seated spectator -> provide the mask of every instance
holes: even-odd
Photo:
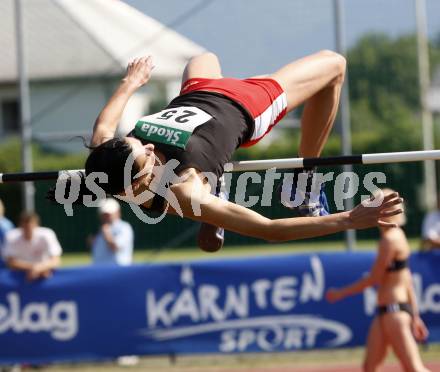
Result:
[[[128,265],[132,264],[133,246],[134,236],[132,226],[121,219],[120,204],[114,199],[109,198],[102,201],[99,207],[99,216],[101,224],[100,230],[95,237],[90,239],[92,250],[93,264],[105,264]]]
[[[422,250],[429,250],[437,248],[440,248],[440,194],[438,200],[437,210],[431,212],[426,215],[423,221],[422,226]]]
[[[0,251],[1,253],[4,244],[6,233],[14,228],[14,226],[12,222],[4,216],[5,211],[3,202],[0,199]]]
[[[39,226],[39,216],[35,213],[24,212],[20,217],[20,227],[12,230],[7,233],[3,253],[3,257],[8,267],[12,269],[24,271],[28,280],[35,280],[41,278],[46,278],[50,276],[55,268],[59,267],[62,250],[54,231],[48,228]]]

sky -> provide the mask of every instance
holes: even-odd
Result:
[[[214,52],[219,56],[222,63],[224,75],[242,77],[272,72],[290,61],[323,49],[335,49],[335,41],[333,0],[168,0],[123,0],[128,4],[174,29],[205,48]],[[383,32],[393,37],[415,32],[415,11],[414,0],[342,0],[345,15],[344,24],[347,46],[353,45],[366,32]],[[440,0],[426,0],[429,37],[437,37],[440,33]]]

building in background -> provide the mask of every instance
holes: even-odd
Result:
[[[136,56],[152,55],[156,66],[153,77],[147,87],[137,93],[130,101],[124,114],[120,129],[123,133],[140,116],[147,112],[151,103],[167,100],[177,94],[183,69],[190,56],[203,52],[203,48],[155,20],[145,15],[121,1],[113,0],[34,0],[24,2],[24,34],[31,94],[32,129],[34,138],[41,141],[58,140],[49,144],[58,149],[72,151],[82,149],[80,141],[67,142],[76,135],[89,135],[96,116],[111,94],[115,84],[121,77],[129,60]],[[0,13],[3,17],[0,27],[0,47],[2,51],[0,62],[0,138],[6,138],[11,134],[18,133],[18,101],[17,70],[13,0],[0,1]]]

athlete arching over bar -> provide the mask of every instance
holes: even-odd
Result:
[[[185,217],[204,222],[205,231],[209,231],[208,226],[217,226],[245,235],[273,241],[283,241],[325,235],[349,229],[360,229],[375,226],[390,226],[381,218],[401,213],[400,209],[391,208],[402,201],[396,192],[386,196],[380,206],[371,206],[372,201],[365,201],[350,211],[328,215],[325,197],[322,190],[314,193],[306,190],[304,201],[297,209],[301,217],[271,220],[242,206],[222,200],[211,193],[211,187],[201,172],[210,172],[218,177],[222,175],[224,166],[238,147],[252,145],[258,142],[285,114],[305,102],[301,123],[301,138],[299,156],[304,157],[319,157],[336,117],[346,64],[344,57],[331,51],[322,51],[288,64],[272,74],[243,80],[223,77],[218,59],[213,53],[206,53],[191,59],[183,72],[181,93],[163,111],[140,119],[131,133],[125,138],[114,138],[115,131],[127,102],[135,91],[148,82],[154,66],[151,57],[137,58],[129,63],[126,75],[98,117],[94,126],[91,144],[92,150],[86,162],[86,176],[92,172],[105,172],[108,176],[108,183],[99,184],[107,194],[127,195],[124,185],[124,166],[131,153],[136,153],[131,175],[131,185],[135,195],[149,189],[155,169],[162,163],[176,158],[180,163],[174,171],[185,180],[170,185],[169,191],[174,194]],[[157,195],[142,205],[145,209],[163,210],[168,206],[168,213],[176,213],[176,209],[167,204],[166,199]],[[199,241],[202,249],[214,251],[222,245],[204,241],[203,236]],[[194,202],[201,204],[200,216],[194,212],[192,206]],[[309,178],[313,175],[310,171],[304,171]],[[201,184],[200,190],[196,193],[192,191]],[[291,196],[296,193],[294,184]],[[135,177],[140,172],[144,175]]]

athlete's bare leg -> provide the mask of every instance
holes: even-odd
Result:
[[[221,71],[221,67],[218,59],[216,55],[212,53],[208,52],[192,58],[191,58],[184,70],[182,78],[182,84],[187,80],[193,78],[200,78],[219,79],[223,77]]]
[[[417,345],[411,331],[411,319],[410,315],[404,312],[398,312],[396,313],[392,313],[384,314],[381,318],[381,324],[383,329],[387,336],[395,354],[400,361],[403,367],[406,372],[429,372],[429,370],[424,367]]]
[[[278,82],[287,94],[287,110],[290,111],[304,102],[305,106],[301,122],[301,139],[299,155],[303,157],[316,157],[320,155],[334,122],[337,113],[341,89],[344,80],[346,64],[345,58],[337,53],[329,51],[323,51],[295,61],[285,66],[270,76]]]
[[[363,372],[377,372],[382,364],[385,358],[387,351],[388,343],[384,333],[381,328],[379,319],[376,317],[373,321],[369,331],[368,336],[366,348],[366,353],[365,358],[363,364]]]

